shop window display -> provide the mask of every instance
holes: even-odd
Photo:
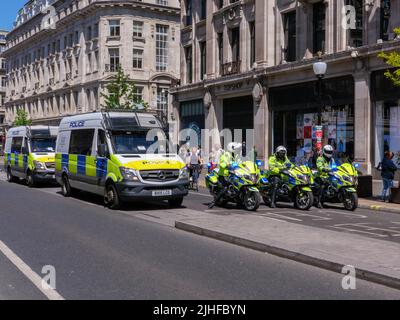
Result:
[[[388,100],[386,101],[376,101],[375,118],[375,165],[377,166],[382,159],[385,151],[392,151],[395,155],[393,162],[400,168],[400,100]]]
[[[288,150],[288,156],[296,163],[308,161],[307,157],[311,157],[315,160],[317,156],[317,145],[316,128],[318,124],[318,114],[314,108],[309,110],[304,110],[285,112],[274,112],[274,146],[281,145],[286,145]],[[322,113],[323,136],[322,145],[331,144],[335,150],[335,158],[341,162],[354,159],[354,105],[346,105],[330,107],[325,107]]]

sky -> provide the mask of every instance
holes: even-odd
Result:
[[[0,6],[0,29],[3,30],[11,30],[16,17],[17,11],[22,8],[25,3],[29,0],[0,0],[1,5]]]

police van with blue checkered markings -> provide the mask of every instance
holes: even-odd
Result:
[[[63,118],[60,124],[56,148],[56,179],[61,186],[63,195],[68,197],[79,189],[104,196],[105,204],[112,209],[118,209],[123,202],[150,200],[168,200],[171,207],[179,207],[188,193],[188,186],[189,182],[187,169],[184,162],[175,154],[168,154],[167,138],[164,126],[155,113],[150,112],[102,111]]]
[[[21,126],[11,128],[7,133],[5,148],[4,166],[7,174],[7,180],[10,182],[16,182],[20,179],[24,179],[29,187],[33,187],[39,182],[54,180],[55,164],[55,149],[56,139],[58,131],[58,127],[54,126],[42,126]]]

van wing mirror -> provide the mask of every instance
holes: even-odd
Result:
[[[22,154],[28,154],[28,150],[24,145],[21,149]]]

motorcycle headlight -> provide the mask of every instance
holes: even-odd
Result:
[[[298,175],[297,178],[307,183],[309,182],[309,176],[307,175]]]
[[[234,173],[237,177],[242,178],[242,177],[246,178],[247,177],[243,175],[239,170],[235,170]]]
[[[181,169],[180,170],[179,178],[181,179],[185,179],[189,178],[189,172],[187,168],[185,167]]]
[[[46,168],[45,163],[37,161],[34,161],[35,168],[38,170],[46,170]]]
[[[136,181],[140,180],[138,178],[137,171],[129,168],[124,167],[120,167],[120,171],[122,176],[125,180]]]

